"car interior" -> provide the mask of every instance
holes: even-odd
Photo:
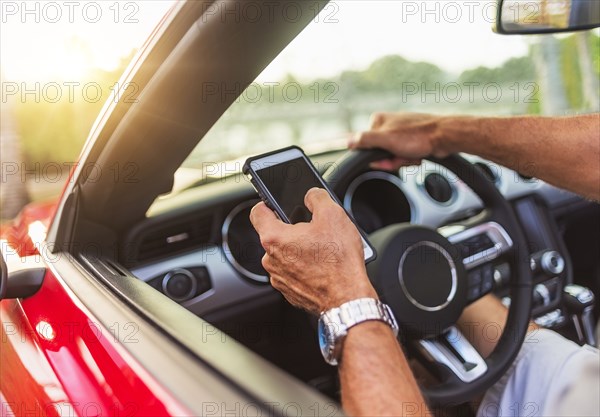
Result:
[[[469,173],[432,158],[393,173],[369,168],[368,160],[346,161],[346,132],[367,129],[370,114],[376,111],[414,111],[436,113],[522,114],[532,107],[524,99],[480,100],[480,107],[466,99],[457,103],[426,96],[402,97],[403,86],[390,79],[390,91],[364,92],[350,82],[358,71],[349,68],[333,83],[325,77],[307,81],[291,76],[295,66],[322,65],[314,62],[373,48],[376,41],[423,43],[414,50],[433,48],[422,35],[430,32],[441,55],[444,49],[474,68],[494,61],[479,34],[491,32],[490,23],[484,20],[463,30],[452,24],[424,25],[419,21],[392,32],[393,18],[401,13],[397,2],[310,2],[289,2],[298,13],[294,20],[277,11],[252,19],[230,19],[217,13],[207,16],[205,2],[178,3],[164,20],[125,76],[141,87],[138,103],[112,103],[102,116],[103,128],[92,132],[93,142],[83,151],[82,159],[105,169],[118,166],[119,180],[79,176],[49,233],[63,250],[75,255],[87,269],[130,305],[157,319],[174,340],[184,339],[178,327],[165,313],[171,309],[186,309],[198,318],[197,324],[207,324],[334,401],[340,401],[337,369],[324,363],[317,341],[317,318],[293,307],[272,287],[260,260],[265,252],[249,220],[249,211],[260,199],[241,168],[246,157],[294,144],[303,148],[326,180],[336,179],[334,190],[345,208],[368,235],[395,224],[421,225],[448,238],[461,254],[469,282],[467,297],[473,302],[485,294],[495,293],[507,307],[517,303],[512,285],[520,267],[530,270],[531,319],[580,343],[595,343],[599,309],[597,295],[600,290],[599,235],[600,205],[535,178],[535,167],[525,167],[520,173],[472,155],[462,155]],[[503,202],[515,214],[517,232],[504,230],[489,214],[492,198],[486,195],[491,187]],[[408,357],[427,363],[432,351],[425,344],[402,339]],[[350,27],[360,27],[368,18],[375,22],[357,45],[349,45],[355,37],[344,37]],[[520,48],[512,38],[495,35],[498,41]],[[456,354],[449,364],[438,358],[432,361],[450,367],[462,355]],[[442,383],[448,372],[433,372],[437,384]],[[288,84],[272,86],[268,82],[287,77]],[[519,87],[522,97],[532,92],[523,82]],[[420,62],[423,76],[436,73]],[[469,372],[452,371],[456,376],[469,378]],[[417,54],[409,62],[426,61]],[[447,35],[451,31],[460,32],[461,38]],[[447,73],[435,75],[448,82]],[[521,264],[510,257],[516,251]],[[304,97],[297,99],[299,87]]]

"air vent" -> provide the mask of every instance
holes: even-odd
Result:
[[[431,198],[437,202],[442,204],[446,204],[450,202],[454,194],[454,190],[446,177],[436,173],[431,173],[426,176],[423,185],[427,193]]]
[[[160,225],[160,227],[142,234],[137,252],[136,261],[140,262],[184,250],[210,242],[213,222],[211,217],[201,217],[193,219],[186,218]]]

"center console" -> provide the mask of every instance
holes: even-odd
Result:
[[[532,318],[539,326],[555,330],[580,343],[595,344],[592,308],[593,310],[594,295],[589,289],[573,284],[572,268],[569,254],[554,219],[543,202],[533,195],[513,202],[513,207],[526,237],[533,282],[532,305]],[[494,270],[494,291],[502,300],[505,305],[509,305],[508,286],[511,272],[507,265],[498,265]]]

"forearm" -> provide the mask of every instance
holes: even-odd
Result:
[[[484,358],[490,355],[494,349],[501,335],[504,330],[508,314],[508,310],[494,295],[488,295],[467,307],[463,312],[457,323],[460,330],[475,348]],[[528,332],[538,328],[533,322],[529,324]]]
[[[344,409],[348,414],[358,416],[370,416],[403,415],[409,413],[413,415],[428,415],[427,407],[399,344],[389,326],[384,323],[376,321],[372,321],[361,324],[350,329],[343,346],[342,357],[340,364],[340,375],[342,391],[342,404]]]
[[[442,117],[439,122],[438,151],[447,153],[460,152],[476,154],[526,175],[537,177],[562,188],[567,189],[596,200],[600,200],[600,114],[569,117],[518,117],[502,118],[480,117]]]

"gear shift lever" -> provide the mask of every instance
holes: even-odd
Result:
[[[563,294],[564,304],[568,314],[571,318],[575,327],[580,343],[586,343],[592,346],[596,346],[593,318],[594,295],[590,289],[577,285],[566,285]]]

